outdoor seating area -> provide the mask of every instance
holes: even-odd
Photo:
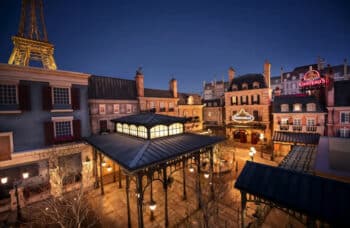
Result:
[[[286,157],[283,159],[279,165],[279,167],[305,173],[313,174],[314,170],[315,161],[316,159],[317,147],[315,146],[293,146],[292,150],[288,153]]]

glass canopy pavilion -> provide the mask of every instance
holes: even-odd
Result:
[[[130,181],[135,181],[136,185],[137,199],[138,227],[144,227],[143,218],[143,200],[145,189],[150,187],[152,193],[152,181],[158,181],[162,182],[164,193],[164,199],[165,227],[169,227],[167,195],[167,191],[171,176],[176,171],[182,171],[183,183],[183,199],[186,199],[186,167],[196,165],[198,174],[201,174],[201,157],[205,156],[210,158],[209,167],[209,174],[213,174],[213,149],[215,145],[224,140],[224,138],[186,133],[184,131],[185,118],[174,117],[150,113],[140,113],[142,114],[128,116],[112,120],[115,124],[115,133],[104,135],[94,135],[85,140],[94,147],[94,169],[96,186],[100,186],[102,195],[104,193],[103,182],[102,168],[104,161],[103,157],[107,157],[120,166],[125,177],[126,181],[126,193],[128,226],[130,227],[131,223],[129,193]],[[201,185],[199,175],[197,175],[197,186],[200,191]],[[214,194],[214,190],[212,186],[210,194]]]

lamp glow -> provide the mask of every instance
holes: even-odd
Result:
[[[101,164],[104,168],[106,165],[106,163],[104,159],[101,163]]]
[[[191,166],[190,165],[189,170],[192,174],[194,172],[194,168]]]
[[[151,211],[154,211],[155,210],[157,206],[155,202],[153,201],[151,201],[149,207]]]
[[[6,177],[2,177],[1,180],[1,184],[6,184],[8,182],[8,178]]]
[[[108,166],[107,169],[108,172],[111,172],[112,171],[112,167],[110,166]]]
[[[204,172],[204,178],[208,179],[210,175],[208,175],[210,174],[206,172],[205,174]]]
[[[22,173],[23,180],[24,179],[30,178],[29,177],[29,173],[27,172],[26,172]]]
[[[264,139],[264,135],[265,134],[261,133],[259,139],[262,140]]]

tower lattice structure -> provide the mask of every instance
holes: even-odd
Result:
[[[13,50],[9,59],[8,64],[18,65],[23,66],[29,66],[31,60],[34,61],[40,61],[45,69],[49,69],[56,70],[57,68],[53,54],[54,52],[54,45],[48,42],[48,38],[44,19],[43,4],[43,0],[22,0],[21,15],[19,27],[17,35],[13,36],[12,39],[14,46]]]

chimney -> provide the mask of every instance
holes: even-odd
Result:
[[[136,84],[137,94],[138,97],[144,97],[144,76],[142,70],[142,69],[140,66],[136,72],[135,80]]]
[[[264,77],[267,87],[270,88],[270,84],[271,70],[271,65],[267,59],[264,64]]]
[[[320,71],[324,69],[324,67],[325,59],[320,57],[321,56],[318,56],[317,63],[317,67],[318,71]]]
[[[280,77],[281,83],[282,85],[283,79],[283,71],[284,73],[283,68],[282,66],[280,69]]]
[[[346,80],[350,79],[350,75],[348,75],[347,68],[348,68],[347,64],[347,60],[345,57],[344,62],[344,79]]]
[[[309,67],[309,71],[313,70],[313,68],[311,64]]]
[[[169,89],[172,94],[174,98],[177,98],[178,97],[177,88],[177,80],[174,78],[172,78],[169,83]]]
[[[230,85],[233,80],[235,76],[235,69],[234,71],[233,67],[230,67],[228,71],[228,75],[229,83]]]

